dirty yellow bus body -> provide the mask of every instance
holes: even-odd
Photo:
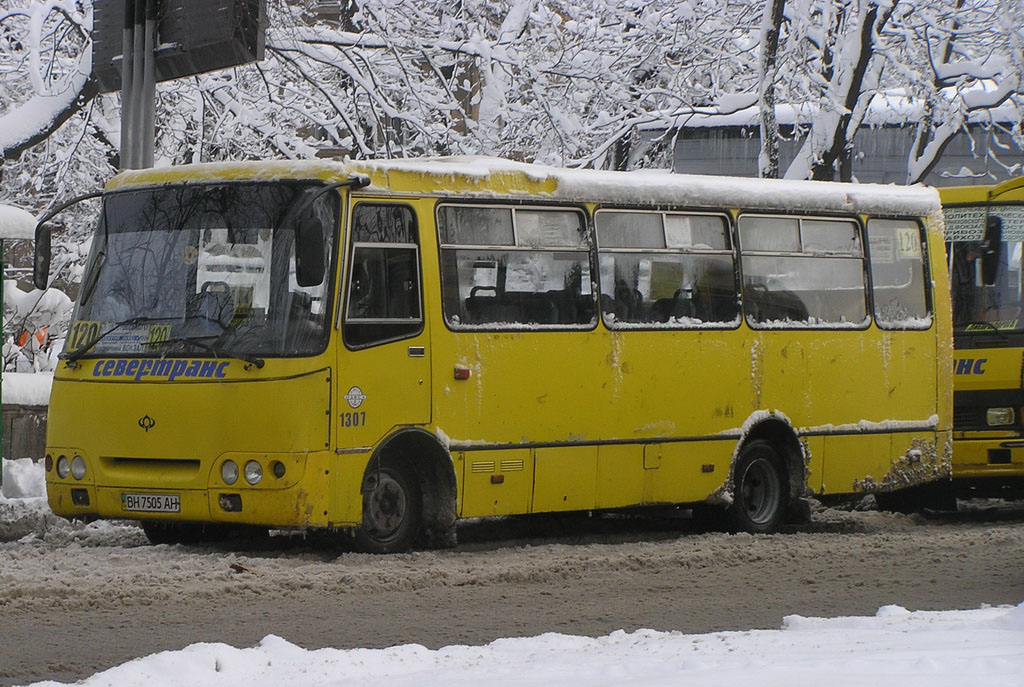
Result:
[[[954,319],[954,432],[953,479],[958,496],[1021,496],[1024,492],[1024,295],[1024,176],[996,185],[939,188],[944,214],[950,265]]]
[[[950,476],[952,358],[946,268],[935,192],[926,189],[555,169],[488,159],[424,161],[209,164],[120,174],[107,186],[108,226],[115,226],[119,206],[145,214],[151,189],[190,189],[190,203],[209,189],[238,195],[233,185],[307,183],[322,189],[314,204],[334,205],[322,285],[313,287],[325,333],[301,353],[264,354],[237,334],[265,301],[269,314],[277,296],[262,294],[258,281],[278,268],[251,268],[256,277],[224,277],[235,303],[224,323],[244,360],[210,337],[199,343],[172,335],[178,321],[137,324],[139,310],[97,322],[78,304],[65,359],[54,376],[48,432],[47,493],[53,512],[67,517],[140,518],[153,540],[173,540],[195,524],[351,529],[371,552],[452,543],[456,518],[681,504],[719,507],[738,530],[775,531],[801,496],[890,492]],[[226,247],[204,249],[211,236],[238,234],[230,218],[197,223],[205,276],[227,267],[204,255],[268,252],[285,220]],[[92,258],[83,281],[114,293],[110,254]],[[196,247],[167,249],[165,259],[195,266]]]

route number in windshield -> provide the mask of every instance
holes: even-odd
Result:
[[[149,329],[148,340],[147,338],[148,343],[157,343],[168,340],[170,336],[170,332],[171,328],[170,324],[160,324],[156,325],[151,325]]]
[[[80,321],[75,322],[67,339],[67,346],[68,352],[72,352],[87,345],[88,343],[99,336],[101,323],[97,321]]]

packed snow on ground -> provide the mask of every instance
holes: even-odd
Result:
[[[912,612],[898,606],[883,606],[874,617],[809,618],[794,615],[784,618],[781,629],[691,635],[643,630],[594,638],[552,634],[529,638],[500,639],[484,646],[448,646],[435,651],[415,644],[375,650],[304,649],[270,634],[255,647],[237,648],[222,643],[201,643],[135,660],[75,683],[82,686],[121,685],[212,687],[300,685],[359,685],[475,687],[482,684],[587,686],[750,685],[789,687],[860,687],[881,681],[902,686],[1024,685],[1024,606],[988,608],[970,611]]]
[[[614,633],[596,638],[551,634],[528,638],[501,639],[483,646],[449,646],[434,651],[415,644],[382,649],[306,650],[272,634],[253,647],[238,648],[222,643],[202,643],[137,659],[75,683],[86,687],[125,685],[213,687],[300,685],[417,685],[476,686],[480,684],[585,686],[754,685],[789,687],[860,687],[881,681],[904,686],[950,687],[974,684],[1024,686],[1024,606],[1018,605],[959,611],[910,611],[898,606],[884,606],[872,617],[811,618],[794,615],[781,619],[781,629],[695,635],[647,630]],[[4,462],[4,482],[0,505],[0,529],[18,530],[18,521],[52,517],[45,503],[42,466],[27,459]],[[78,527],[71,538],[79,547],[86,538],[138,546],[143,538],[138,528],[124,523],[102,522]],[[25,534],[26,547],[38,541],[38,534]],[[175,556],[176,547],[153,547]]]

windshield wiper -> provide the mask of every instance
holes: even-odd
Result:
[[[177,336],[158,341],[144,342],[142,346],[156,346],[174,344],[193,344],[211,353],[216,357],[224,357],[237,359],[247,363],[246,370],[252,365],[261,370],[265,364],[264,359],[249,354],[226,351],[211,343],[207,343],[204,339],[217,338],[222,334],[192,336]]]
[[[73,364],[87,353],[97,344],[109,335],[122,327],[153,322],[160,322],[176,318],[139,316],[127,319],[116,323],[104,331],[98,334],[81,347],[74,351],[67,353],[62,353],[59,357],[68,363]]]

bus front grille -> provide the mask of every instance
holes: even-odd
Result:
[[[200,475],[201,461],[197,459],[174,459],[131,457],[105,457],[101,459],[103,480],[111,485],[126,484],[143,485],[153,487],[176,487],[199,486],[194,484]],[[201,481],[205,484],[205,477]]]

